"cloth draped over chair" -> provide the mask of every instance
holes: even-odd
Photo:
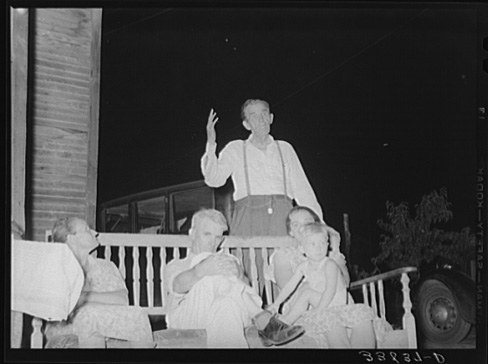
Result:
[[[80,296],[84,281],[84,276],[82,268],[72,252],[67,245],[59,243],[49,243],[12,240],[12,270],[11,285],[12,293],[12,310],[23,312],[49,321],[60,321],[66,319],[75,306]]]

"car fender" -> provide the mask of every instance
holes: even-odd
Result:
[[[421,284],[427,280],[438,280],[449,288],[458,307],[462,317],[466,321],[474,325],[476,320],[475,307],[475,285],[473,280],[466,275],[458,271],[446,268],[440,268],[428,272],[421,276],[416,286],[418,291],[421,286]]]

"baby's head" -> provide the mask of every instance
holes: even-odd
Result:
[[[319,222],[315,222],[305,225],[301,230],[300,249],[309,259],[317,261],[321,260],[326,257],[328,253],[329,243],[329,237],[326,225]]]

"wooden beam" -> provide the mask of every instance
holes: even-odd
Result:
[[[25,169],[26,135],[27,95],[28,52],[28,13],[27,9],[18,9],[10,8],[11,30],[11,124],[11,173],[11,219],[16,222],[21,229],[25,232]]]
[[[90,116],[88,134],[88,160],[86,194],[86,220],[89,225],[95,226],[96,224],[97,183],[99,136],[99,116],[100,94],[101,40],[102,9],[92,9],[92,29],[91,52],[91,67],[90,104]]]

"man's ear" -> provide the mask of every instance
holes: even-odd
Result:
[[[270,124],[272,124],[274,119],[274,114],[270,113]]]
[[[242,123],[245,129],[250,131],[251,129],[250,125],[249,124],[245,119]]]
[[[195,230],[192,228],[190,228],[188,234],[193,240],[195,234]]]

